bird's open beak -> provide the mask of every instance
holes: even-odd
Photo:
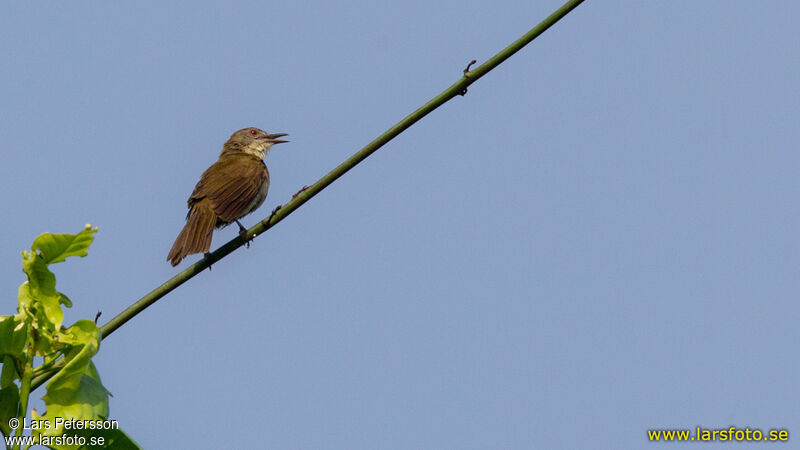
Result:
[[[276,139],[284,136],[288,136],[288,134],[286,133],[276,133],[272,134],[267,134],[266,138],[267,142],[274,144],[285,143],[290,142],[287,140]]]

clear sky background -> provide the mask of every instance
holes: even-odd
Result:
[[[800,3],[788,1],[588,1],[503,65],[394,140],[268,232],[155,304],[104,341],[95,361],[111,398],[110,415],[145,448],[516,449],[647,448],[650,428],[785,428],[800,434],[798,293],[800,289],[800,32]],[[164,259],[184,222],[188,194],[232,132],[247,125],[290,134],[291,143],[275,147],[267,159],[273,181],[264,207],[243,221],[250,226],[457,79],[470,59],[483,62],[559,7],[563,1],[477,1],[331,2],[4,2],[0,9],[0,108],[2,228],[0,275],[5,315],[15,311],[22,251],[41,232],[78,232],[87,222],[100,228],[88,257],[53,266],[60,289],[74,301],[65,324],[103,312],[102,323],[198,258],[173,269]],[[237,235],[233,226],[215,233],[213,249]]]

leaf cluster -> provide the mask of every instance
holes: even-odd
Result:
[[[62,326],[64,315],[62,307],[72,307],[71,299],[56,289],[55,275],[49,270],[49,265],[65,261],[68,257],[85,257],[98,229],[87,226],[77,234],[58,234],[44,233],[35,239],[30,250],[22,250],[23,270],[28,279],[19,287],[17,315],[0,316],[0,359],[2,366],[0,373],[0,431],[5,436],[21,436],[24,428],[31,429],[31,436],[39,438],[69,435],[86,439],[92,436],[103,438],[101,448],[139,448],[137,444],[119,429],[105,430],[65,430],[64,421],[108,420],[110,392],[103,386],[92,358],[98,351],[102,335],[94,321],[82,319],[67,327]],[[48,374],[52,376],[46,387],[46,394],[42,397],[47,410],[42,415],[32,409],[30,422],[26,418],[32,378]],[[54,444],[51,438],[47,447],[61,449],[81,448],[79,439],[63,440],[70,444]],[[17,418],[18,426],[14,429],[8,424]]]

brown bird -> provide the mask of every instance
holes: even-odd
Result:
[[[263,160],[271,147],[275,144],[289,142],[278,138],[288,135],[284,133],[269,134],[257,128],[250,127],[236,131],[224,145],[218,160],[204,172],[188,200],[187,222],[175,241],[167,257],[172,266],[176,266],[186,256],[197,253],[208,253],[214,228],[221,228],[233,222],[237,223],[242,234],[247,230],[237,220],[261,207],[267,195],[269,186],[269,172]]]

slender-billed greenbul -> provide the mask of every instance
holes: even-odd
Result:
[[[177,266],[184,257],[197,253],[209,253],[214,228],[220,228],[234,222],[239,226],[241,234],[247,230],[237,220],[261,207],[267,195],[270,180],[268,170],[263,160],[273,145],[289,141],[277,139],[288,135],[284,133],[269,134],[257,128],[250,127],[236,131],[224,145],[218,160],[204,172],[188,200],[187,222],[175,241],[167,257],[172,266]]]

